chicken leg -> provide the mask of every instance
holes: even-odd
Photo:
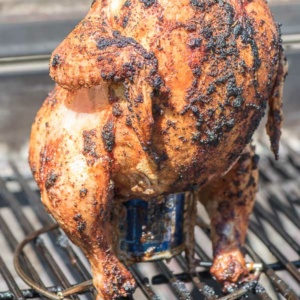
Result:
[[[258,157],[254,152],[254,147],[249,145],[245,149],[242,154],[232,168],[226,175],[211,182],[200,191],[199,196],[200,200],[204,204],[211,219],[211,234],[213,245],[213,255],[214,259],[211,273],[216,277],[218,281],[223,283],[225,288],[233,283],[238,281],[248,275],[248,272],[242,252],[242,248],[245,240],[248,224],[248,219],[253,207],[258,184]]]
[[[111,167],[111,158],[102,139],[103,132],[112,124],[113,115],[108,111],[100,110],[97,102],[94,102],[90,92],[86,89],[71,93],[61,88],[57,87],[44,103],[37,116],[32,131],[31,140],[35,146],[30,148],[30,160],[33,173],[40,189],[43,203],[72,241],[82,249],[91,263],[93,274],[93,282],[98,292],[103,299],[113,299],[117,296],[126,296],[134,290],[135,284],[131,274],[120,262],[114,254],[114,240],[117,234],[112,230],[114,226],[113,209],[113,183],[110,179]],[[97,88],[97,95],[100,96],[104,94],[106,86]]]

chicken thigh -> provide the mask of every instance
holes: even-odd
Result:
[[[257,182],[256,157],[248,144],[263,115],[268,102],[270,107],[267,127],[273,150],[277,155],[281,121],[281,100],[283,81],[286,72],[279,31],[264,0],[115,0],[95,0],[88,14],[52,54],[50,72],[57,85],[45,101],[37,116],[32,128],[29,158],[32,171],[40,189],[43,203],[72,241],[82,249],[91,262],[94,285],[102,299],[113,299],[131,294],[135,287],[134,279],[114,254],[118,235],[118,216],[113,210],[120,202],[135,198],[151,199],[162,195],[199,189],[197,193],[211,215],[214,258],[212,272],[221,283],[237,282],[248,275],[241,249],[244,242],[248,220],[254,201]]]

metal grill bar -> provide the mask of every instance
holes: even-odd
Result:
[[[13,252],[16,248],[18,244],[18,243],[13,234],[4,220],[0,213],[0,226],[2,231],[8,242],[9,246]],[[36,270],[35,270],[27,256],[23,253],[21,257],[22,262],[29,275],[30,273],[31,278],[37,283],[44,288],[46,288],[45,287],[40,279]]]
[[[140,274],[138,270],[133,266],[129,266],[128,268],[135,278],[136,278],[138,286],[139,286],[146,297],[151,300],[158,300],[159,298],[152,289],[145,277],[143,278],[142,279],[142,274]]]
[[[6,186],[4,181],[0,178],[0,193],[4,201],[6,201],[7,206],[9,206],[22,226],[22,229],[26,235],[35,230],[23,212],[22,209],[17,200],[12,193],[9,192]],[[48,265],[51,270],[54,277],[56,277],[59,284],[66,288],[70,287],[70,284],[65,275],[61,270],[41,239],[35,244],[37,252],[40,258],[44,260]],[[76,299],[80,299],[76,296],[72,296]]]
[[[178,299],[183,300],[192,300],[190,293],[188,291],[183,283],[176,278],[166,266],[163,262],[160,261],[156,262],[156,263],[159,268],[164,276],[167,278],[171,285],[172,289],[178,297]]]
[[[214,291],[211,287],[202,282],[201,281],[199,276],[200,275],[196,273],[194,274],[188,274],[187,265],[186,260],[182,257],[184,256],[177,256],[176,259],[181,267],[186,273],[181,274],[184,276],[180,277],[180,280],[185,282],[186,280],[191,279],[195,286],[198,290],[204,297],[207,300],[213,300],[217,299]]]
[[[1,256],[0,257],[0,271],[4,279],[7,283],[8,287],[12,292],[12,295],[13,293],[15,299],[22,300],[24,299],[23,295],[21,291],[16,283],[14,279],[10,273]]]
[[[278,259],[298,282],[300,282],[300,274],[297,269],[293,264],[289,262],[287,258],[284,257],[275,245],[271,243],[267,236],[263,234],[261,230],[261,226],[256,225],[252,222],[250,222],[249,227],[263,242],[269,249],[272,254]]]
[[[298,298],[296,294],[291,289],[284,281],[280,279],[280,277],[276,275],[275,271],[272,269],[267,265],[265,263],[252,248],[248,246],[248,248],[251,252],[255,254],[259,261],[263,263],[264,267],[265,274],[266,274],[271,282],[278,292],[287,299],[293,300],[297,300]],[[260,288],[259,293],[257,294],[261,295],[261,293],[265,294],[265,290]],[[267,297],[269,297],[268,294]]]
[[[278,223],[274,221],[274,217],[270,214],[264,210],[260,203],[257,203],[255,206],[254,211],[257,217],[261,218],[265,220],[276,229],[276,230],[286,241],[299,255],[300,253],[300,247],[294,239],[290,236],[288,232],[284,231],[283,227],[281,227]]]
[[[254,210],[256,219],[260,225],[255,224],[254,222],[250,222],[249,228],[258,236],[269,249],[272,254],[278,259],[298,282],[300,284],[300,274],[295,265],[290,262],[285,256],[281,254],[280,250],[271,242],[266,233],[262,224],[262,220],[267,220],[277,231],[289,244],[299,255],[299,245],[289,236],[287,232],[283,232],[283,227],[278,226],[277,220],[281,220],[279,218],[273,219],[268,217],[268,213],[263,210],[262,206],[258,202]],[[268,198],[274,210],[274,201],[279,205],[280,211],[289,212],[288,215],[289,218],[296,226],[297,220],[286,206],[281,204],[279,200],[273,200],[277,198],[274,195]],[[278,227],[280,228],[278,231]]]
[[[277,198],[274,194],[271,194],[269,198],[270,205],[275,209],[275,208],[279,211],[283,213],[300,229],[300,221],[299,217],[296,217],[295,214],[295,210],[290,209],[285,205],[282,204]]]

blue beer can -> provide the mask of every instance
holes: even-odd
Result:
[[[117,251],[120,260],[128,262],[149,261],[161,259],[168,259],[184,250],[185,244],[185,233],[187,226],[187,213],[190,202],[184,194],[173,194],[171,195],[157,198],[147,201],[139,199],[134,199],[124,203],[123,211],[127,211],[119,221],[119,235]]]

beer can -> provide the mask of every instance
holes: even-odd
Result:
[[[185,244],[185,237],[187,229],[189,205],[192,205],[184,193],[180,194],[174,194],[145,201],[141,199],[134,199],[123,203],[123,208],[126,212],[121,220],[119,220],[119,237],[117,250],[119,259],[127,262],[150,261],[170,258],[184,250]]]

